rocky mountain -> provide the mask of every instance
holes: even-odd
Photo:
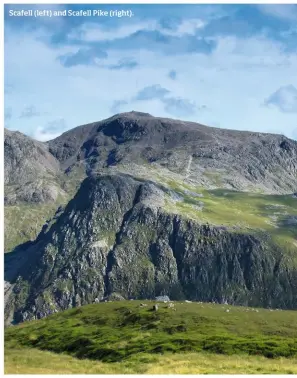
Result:
[[[167,295],[173,299],[226,302],[247,305],[286,308],[297,308],[297,266],[296,262],[297,242],[297,200],[295,195],[297,184],[297,143],[282,136],[217,129],[192,123],[153,117],[147,114],[131,112],[115,116],[107,120],[79,127],[64,133],[61,137],[44,144],[35,143],[49,160],[43,170],[36,166],[37,174],[43,177],[53,171],[65,188],[76,187],[73,183],[81,182],[78,190],[65,207],[61,207],[39,231],[36,239],[21,245],[5,255],[5,316],[7,324],[46,316],[53,312],[98,301],[107,296],[121,296],[125,298],[152,298],[158,295]],[[13,153],[9,154],[6,161],[14,161]],[[50,162],[56,167],[56,171],[49,170]],[[13,170],[7,172],[8,179]]]
[[[129,176],[113,175],[86,178],[79,191],[47,234],[41,235],[22,253],[27,255],[18,270],[15,265],[6,271],[9,293],[6,311],[15,321],[44,317],[50,313],[99,300],[112,293],[117,293],[126,298],[151,298],[157,295],[167,294],[173,299],[187,298],[193,300],[226,302],[248,305],[256,305],[292,308],[297,307],[297,270],[285,253],[267,238],[239,232],[234,233],[224,229],[191,221],[175,214],[168,214],[162,210],[165,200],[164,189],[152,183],[138,181]]]
[[[60,168],[60,162],[49,152],[46,144],[39,142],[19,132],[15,132],[5,129],[4,132],[4,173],[5,195],[4,199],[5,209],[5,251],[9,251],[19,244],[31,239],[35,239],[41,228],[48,218],[53,216],[59,204],[67,203],[69,194],[64,184],[64,175]]]
[[[117,115],[106,120],[82,126],[69,131],[48,143],[49,151],[60,161],[62,168],[69,171],[83,165],[88,174],[110,166],[136,164],[140,165],[153,163],[181,175],[189,181],[198,185],[222,187],[231,189],[246,190],[260,190],[267,193],[291,193],[297,188],[297,142],[280,135],[228,130],[204,126],[196,123],[155,117],[145,113],[131,112]]]
[[[55,201],[61,191],[57,182],[57,177],[60,171],[60,165],[58,160],[49,152],[47,147],[42,143],[34,140],[26,136],[19,132],[15,132],[4,129],[4,168],[5,192],[5,204],[15,204],[22,201],[30,203]]]

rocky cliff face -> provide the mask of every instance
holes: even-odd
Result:
[[[55,201],[62,190],[57,182],[57,176],[59,175],[60,167],[59,161],[51,154],[43,143],[36,141],[18,132],[13,132],[5,129],[4,136],[4,158],[5,204],[12,205],[20,202],[33,203],[41,203]]]
[[[297,308],[297,267],[296,263],[297,237],[296,221],[297,213],[296,189],[297,185],[297,143],[282,136],[211,128],[195,123],[153,117],[145,113],[130,112],[114,116],[107,120],[75,128],[47,143],[37,142],[19,133],[5,131],[5,245],[14,251],[5,255],[5,316],[7,324],[46,316],[50,313],[100,300],[109,295],[131,298],[152,298],[158,295],[167,295],[171,298],[288,308]]]
[[[76,195],[69,203],[48,232],[40,234],[36,241],[6,256],[5,272],[6,288],[6,321],[20,322],[24,320],[43,317],[53,312],[97,301],[110,294],[116,293],[126,298],[152,298],[158,295],[168,295],[173,299],[184,299],[225,302],[248,305],[255,305],[289,308],[297,308],[297,271],[291,259],[267,237],[229,231],[218,227],[198,223],[164,211],[163,207],[166,195],[163,187],[150,182],[137,180],[127,175],[93,176],[85,179]]]
[[[116,115],[106,120],[78,127],[47,143],[38,142],[18,132],[5,131],[5,203],[6,207],[5,244],[5,251],[10,251],[20,243],[33,240],[49,215],[53,215],[59,206],[66,204],[76,191],[83,178],[94,173],[126,173],[155,181],[152,177],[153,169],[155,177],[165,177],[174,181],[178,180],[190,185],[209,189],[220,188],[249,192],[258,192],[270,194],[290,194],[295,192],[297,187],[297,142],[279,135],[246,132],[213,128],[190,122],[154,117],[146,113],[131,112]],[[35,205],[33,213],[29,207]]]
[[[5,210],[5,239],[4,248],[5,252],[13,250],[17,245],[30,240],[34,240],[47,219],[53,215],[59,206],[66,203],[71,196],[68,189],[67,184],[65,187],[65,176],[60,168],[60,162],[49,152],[46,144],[37,141],[19,132],[13,132],[5,129],[4,134],[4,174],[5,194],[4,198]]]
[[[165,167],[169,172],[181,174],[188,181],[198,185],[243,190],[260,190],[266,193],[293,193],[297,186],[297,142],[279,135],[220,129],[204,126],[197,123],[154,117],[146,113],[132,112],[117,115],[106,120],[82,126],[69,131],[48,143],[49,150],[61,163],[62,168],[67,171],[82,165],[88,174],[110,166],[128,165],[133,162],[139,165],[152,163],[158,167]]]

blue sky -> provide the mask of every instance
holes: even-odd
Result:
[[[44,5],[10,5],[5,5],[5,127],[22,132],[42,141],[50,139],[75,126],[104,119],[116,113],[134,110],[146,112],[153,115],[195,121],[212,126],[235,129],[279,133],[297,140],[297,5],[292,5],[114,5]],[[10,16],[10,11],[20,9],[73,11],[86,10],[123,10],[132,12],[132,16],[116,17],[102,16],[81,17],[77,16],[59,17],[22,17]]]

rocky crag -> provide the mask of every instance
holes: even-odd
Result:
[[[296,220],[297,216],[297,203],[295,195],[297,184],[297,143],[282,136],[216,129],[192,123],[156,118],[146,114],[133,112],[115,116],[108,120],[76,128],[45,144],[33,141],[35,148],[30,147],[31,156],[22,148],[17,148],[19,160],[15,160],[13,147],[16,143],[10,134],[5,149],[7,191],[21,183],[12,181],[13,171],[22,163],[30,174],[36,151],[45,158],[44,164],[34,164],[33,176],[44,178],[50,176],[70,201],[56,212],[40,230],[35,240],[27,241],[5,255],[5,316],[7,324],[43,317],[53,312],[98,301],[109,295],[117,295],[126,298],[153,298],[157,295],[167,295],[173,299],[225,302],[245,305],[287,308],[297,308]],[[32,196],[15,195],[13,204],[7,201],[7,208],[32,201]],[[43,206],[47,199],[43,195],[35,206]],[[75,195],[71,194],[77,184],[81,185]],[[60,201],[55,199],[56,211]]]
[[[78,127],[67,132],[48,143],[49,151],[60,162],[63,169],[68,173],[78,167],[83,166],[87,173],[95,172],[103,168],[134,163],[139,165],[152,164],[166,168],[170,172],[182,175],[188,181],[199,185],[240,190],[260,190],[266,193],[291,193],[297,189],[297,142],[280,135],[229,130],[209,127],[195,123],[155,117],[145,113],[131,112],[117,115],[106,120]]]

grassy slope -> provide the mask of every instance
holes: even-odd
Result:
[[[297,229],[296,225],[289,225],[285,223],[290,216],[297,216],[297,200],[291,196],[279,195],[280,196],[238,192],[227,190],[206,190],[202,189],[199,191],[194,188],[190,188],[194,192],[198,192],[204,196],[201,198],[182,194],[182,189],[177,192],[183,196],[183,201],[178,202],[174,205],[169,205],[170,211],[174,211],[174,207],[180,213],[202,222],[207,222],[214,225],[220,225],[230,227],[236,227],[237,230],[250,231],[263,231],[271,234],[276,243],[287,244],[296,247],[297,237]],[[199,205],[199,202],[203,204],[202,210],[198,211],[192,206]]]
[[[270,234],[275,243],[290,248],[296,249],[297,245],[297,229],[296,224],[288,224],[290,217],[297,217],[297,199],[292,197],[292,195],[270,195],[258,193],[241,192],[224,189],[206,190],[208,189],[194,187],[183,183],[168,181],[167,186],[180,196],[180,200],[174,203],[168,198],[166,208],[169,212],[176,212],[185,216],[203,223],[229,227],[241,232],[266,232]],[[196,209],[201,206],[201,210]]]
[[[134,166],[133,171],[136,177],[151,180],[163,185],[175,192],[181,198],[176,202],[168,195],[165,210],[172,213],[177,213],[203,223],[207,222],[214,225],[226,226],[242,232],[257,232],[261,231],[268,232],[276,243],[293,249],[297,249],[297,229],[296,224],[288,224],[288,219],[293,216],[297,216],[297,199],[289,195],[271,195],[249,192],[241,192],[224,189],[217,189],[211,190],[184,183],[183,177],[150,165]],[[47,205],[30,205],[10,206],[5,208],[5,251],[9,251],[18,244],[35,238],[45,221],[51,217],[57,208],[58,204]],[[72,198],[84,176],[82,167],[77,167],[60,184],[69,195],[68,199]],[[121,165],[116,167],[117,171],[126,170]],[[59,204],[66,203],[66,199]]]
[[[4,211],[5,220],[4,247],[5,252],[11,251],[18,245],[30,240],[34,240],[37,236],[45,222],[53,216],[59,205],[55,204],[45,204],[29,205],[21,204],[14,206],[5,206]]]
[[[59,195],[56,201],[51,203],[42,203],[36,204],[28,203],[20,203],[16,205],[4,206],[4,212],[5,219],[4,250],[6,252],[10,252],[17,246],[28,241],[36,240],[35,239],[41,230],[46,221],[50,220],[54,215],[59,206],[64,206],[74,195],[84,177],[81,171],[79,171],[74,174],[69,176],[69,178],[63,178],[58,181],[59,185],[64,189],[67,194],[63,196]]]
[[[144,354],[136,358],[116,363],[108,363],[85,359],[79,359],[66,355],[26,348],[19,349],[5,348],[5,374],[219,374],[297,374],[297,359],[280,358],[273,360],[261,356],[237,355],[228,356],[206,353],[193,353],[154,355]]]
[[[168,304],[160,303],[158,312],[152,311],[153,301],[145,301],[146,307],[140,307],[140,301],[125,301],[89,305],[53,315],[45,319],[24,323],[18,326],[7,328],[5,334],[5,348],[7,352],[8,369],[13,369],[13,363],[18,349],[25,347],[20,369],[36,364],[44,358],[39,354],[40,359],[33,363],[29,347],[63,354],[60,363],[71,360],[65,354],[75,358],[99,360],[107,365],[98,364],[94,368],[115,372],[119,368],[136,370],[147,361],[146,369],[156,368],[155,360],[162,364],[166,359],[173,370],[183,366],[185,370],[201,369],[197,366],[196,357],[205,368],[214,371],[211,362],[218,353],[226,371],[230,371],[239,364],[244,369],[247,363],[252,373],[258,369],[271,369],[276,366],[276,358],[283,357],[288,358],[288,369],[280,362],[284,369],[296,372],[296,362],[292,358],[297,356],[297,312],[246,308],[211,304],[174,302],[174,308],[169,308]],[[88,361],[82,361],[81,369],[90,369]],[[265,358],[270,358],[271,366]],[[53,359],[59,358],[49,354]],[[168,364],[164,363],[164,370]]]
[[[297,217],[297,199],[290,195],[271,195],[253,191],[247,192],[243,192],[226,189],[210,189],[206,187],[199,187],[186,181],[182,175],[173,173],[165,169],[147,164],[141,167],[136,165],[133,166],[133,175],[142,179],[147,179],[166,187],[176,194],[167,196],[165,210],[171,213],[177,213],[202,223],[208,222],[209,224],[229,227],[231,231],[255,233],[264,232],[270,234],[274,242],[293,251],[297,250],[297,228],[296,223],[288,224],[290,217]],[[211,186],[220,188],[219,173],[215,172],[204,172],[204,176],[211,176]],[[116,167],[116,170],[126,172],[130,170],[121,165]]]
[[[296,225],[286,225],[285,223],[289,216],[297,216],[297,200],[290,196],[273,196],[251,193],[245,193],[226,190],[212,190],[199,189],[187,185],[169,182],[168,186],[172,188],[182,199],[174,203],[168,198],[166,209],[168,212],[178,213],[201,222],[231,227],[235,227],[239,230],[260,231],[258,230],[269,232],[276,242],[295,247],[297,246],[297,229]],[[29,240],[34,240],[45,222],[53,216],[59,204],[44,204],[42,205],[29,205],[5,206],[5,213],[5,251],[9,251],[17,245]],[[187,190],[193,193],[202,194],[204,197],[197,197],[188,194]],[[203,204],[202,210],[198,210],[194,207]]]

